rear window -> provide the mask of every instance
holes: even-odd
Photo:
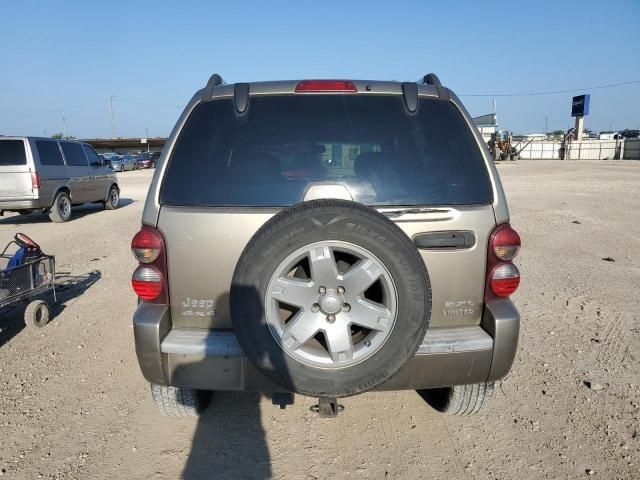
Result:
[[[36,145],[38,152],[40,160],[41,165],[54,166],[64,165],[63,159],[57,142],[53,141],[36,141]]]
[[[26,165],[25,143],[21,140],[0,140],[0,166],[9,166]]]
[[[350,192],[355,201],[370,205],[423,205],[486,204],[492,202],[492,191],[481,151],[461,114],[452,103],[434,99],[421,99],[418,114],[407,114],[402,96],[338,95],[253,96],[246,116],[237,117],[232,99],[215,100],[199,104],[191,114],[179,136],[164,177],[160,198],[163,204],[198,206],[288,206],[302,201],[309,184],[324,183],[343,184]]]
[[[62,142],[61,144],[64,154],[66,162],[68,166],[87,166],[87,160],[84,153],[81,145],[76,143]]]

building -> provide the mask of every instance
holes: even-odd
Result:
[[[97,139],[82,139],[81,141],[88,143],[99,153],[117,152],[122,154],[129,153],[136,153],[146,151],[162,151],[167,138],[131,138],[101,139]]]

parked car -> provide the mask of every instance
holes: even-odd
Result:
[[[130,155],[124,155],[120,156],[112,156],[110,160],[110,168],[114,171],[122,172],[136,169],[136,161],[134,156]]]
[[[138,362],[158,408],[166,415],[194,415],[201,412],[214,390],[256,391],[271,394],[273,403],[285,407],[299,394],[319,399],[314,409],[324,416],[335,416],[341,409],[337,399],[374,390],[417,390],[434,408],[450,414],[471,414],[486,407],[497,381],[509,372],[517,349],[520,317],[509,296],[518,289],[520,274],[513,261],[520,248],[520,237],[510,225],[505,195],[492,158],[461,101],[431,73],[420,84],[379,81],[332,81],[318,80],[224,84],[217,74],[191,99],[169,141],[148,193],[140,230],[132,240],[132,250],[139,263],[131,282],[141,302],[132,318]]]
[[[99,202],[103,203],[106,209],[114,209],[118,207],[120,195],[116,177],[105,165],[91,146],[82,142],[33,137],[0,137],[0,215],[5,211],[14,211],[24,215],[37,211],[47,212],[53,222],[65,222],[71,218],[72,206],[84,203]]]
[[[147,168],[151,168],[155,167],[155,160],[150,152],[144,152],[136,157],[136,166],[138,169]]]

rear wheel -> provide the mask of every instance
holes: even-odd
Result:
[[[151,384],[151,389],[152,397],[157,408],[163,416],[182,417],[187,417],[200,416],[206,408],[210,401],[213,392],[193,389]]]
[[[37,300],[29,303],[25,311],[24,319],[27,326],[36,327],[40,328],[46,325],[50,319],[50,311],[47,303],[42,300]]]
[[[114,210],[118,208],[119,202],[119,190],[116,185],[112,185],[109,191],[108,198],[104,203],[105,209],[110,210]]]
[[[60,191],[56,196],[50,211],[49,216],[52,221],[56,223],[60,223],[68,221],[71,217],[71,213],[72,205],[70,197],[68,193],[64,191]]]
[[[440,412],[452,415],[472,415],[486,409],[492,397],[495,386],[495,382],[483,382],[483,383],[467,385],[461,385],[444,388],[424,390],[417,391],[429,405]]]

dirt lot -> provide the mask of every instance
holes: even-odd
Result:
[[[295,405],[282,411],[255,395],[220,394],[202,419],[162,419],[155,411],[135,360],[131,321],[136,302],[128,281],[135,264],[128,243],[138,228],[150,171],[131,172],[120,175],[125,206],[113,213],[96,207],[79,208],[69,224],[51,224],[45,216],[0,218],[0,245],[5,243],[18,231],[26,232],[57,257],[61,286],[55,320],[40,331],[22,328],[22,310],[0,312],[0,467],[3,478],[85,478],[168,479],[180,477],[228,479],[457,478],[640,478],[640,162],[517,162],[499,166],[511,207],[512,223],[521,234],[524,248],[518,261],[524,281],[515,298],[523,317],[520,350],[512,372],[502,383],[487,415],[468,418],[448,418],[433,412],[414,392],[376,393],[343,400],[347,410],[336,420],[323,420],[308,411],[313,399],[298,397]]]

